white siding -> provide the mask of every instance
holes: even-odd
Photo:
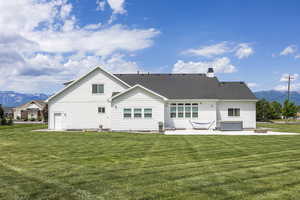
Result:
[[[63,125],[65,129],[76,129],[95,128],[99,128],[99,125],[103,125],[103,128],[111,128],[110,122],[111,120],[111,105],[108,100],[112,95],[113,92],[119,92],[124,91],[127,87],[106,73],[100,70],[97,70],[92,73],[57,96],[50,100],[49,105],[49,128],[54,130],[54,113],[58,112],[64,115]],[[104,84],[104,94],[92,94],[92,84]],[[105,107],[106,111],[105,114],[101,113],[98,113],[98,107]]]
[[[136,88],[121,96],[113,100],[112,105],[112,130],[118,131],[125,130],[158,130],[158,122],[164,122],[164,103],[162,99],[140,88]],[[152,119],[145,119],[144,117],[136,119],[132,117],[131,119],[123,119],[123,108],[140,108],[144,109],[145,108],[152,108]]]
[[[252,102],[234,101],[222,101],[218,103],[218,108],[217,113],[218,121],[243,121],[243,128],[256,128],[256,102]],[[240,108],[240,115],[241,116],[237,117],[228,116],[228,108]]]
[[[165,107],[165,117],[166,127],[169,128],[176,128],[180,129],[182,128],[187,129],[191,129],[193,128],[190,122],[191,121],[206,123],[209,123],[214,122],[212,126],[210,127],[214,129],[216,126],[216,102],[212,101],[211,102],[207,101],[175,101],[173,102],[168,102]],[[172,103],[198,103],[199,108],[198,113],[198,118],[171,118],[170,115],[170,104]]]

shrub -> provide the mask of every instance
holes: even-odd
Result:
[[[30,121],[36,121],[36,119],[35,118],[31,118]]]
[[[15,119],[20,120],[21,119],[20,116],[16,116],[18,117]]]
[[[7,120],[7,125],[13,125],[13,119],[11,118],[9,118],[8,122]]]
[[[25,117],[24,121],[28,121],[27,117],[26,119]]]
[[[7,125],[7,121],[6,118],[2,118],[1,121],[1,125]]]

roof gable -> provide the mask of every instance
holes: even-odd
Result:
[[[57,96],[65,91],[69,88],[78,83],[86,77],[93,73],[94,73],[99,70],[100,70],[105,73],[112,77],[118,81],[122,84],[128,87],[132,87],[129,84],[120,79],[116,76],[105,70],[99,67],[97,67],[95,68],[86,74],[73,81],[68,83],[65,87],[58,92],[53,95],[46,100],[46,102],[49,102],[50,101]]]
[[[144,87],[144,86],[138,84],[126,90],[111,97],[110,101],[111,99],[111,101],[120,97],[138,88],[139,88],[147,92],[151,93],[151,94],[160,98],[164,100],[167,100],[167,98],[149,89]]]

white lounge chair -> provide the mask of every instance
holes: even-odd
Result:
[[[189,120],[190,124],[192,125],[193,129],[203,130],[207,130],[211,129],[212,125],[214,124],[215,120],[211,121],[195,121]]]

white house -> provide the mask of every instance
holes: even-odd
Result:
[[[40,100],[33,100],[24,104],[13,109],[13,113],[14,119],[25,120],[43,120],[43,112],[42,112],[46,105],[46,104],[44,101]]]
[[[116,131],[138,131],[158,130],[158,124],[162,123],[165,129],[190,129],[194,128],[213,129],[237,129],[241,128],[248,129],[256,128],[256,98],[244,82],[220,82],[214,75],[212,67],[206,74],[112,74],[99,67],[98,67],[76,80],[68,82],[63,89],[48,99],[49,113],[49,129],[59,130],[76,129],[97,129],[101,128]]]

